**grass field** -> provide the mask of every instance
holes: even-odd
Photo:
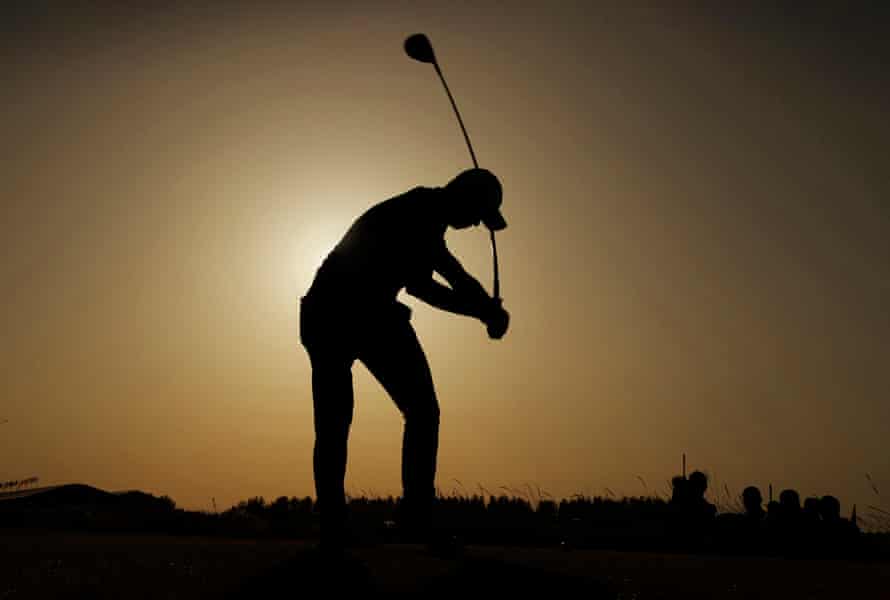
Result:
[[[470,546],[460,559],[441,559],[428,555],[422,547],[402,545],[371,546],[353,549],[345,561],[334,563],[320,561],[309,542],[232,540],[152,535],[98,535],[0,529],[0,599],[49,598],[150,598],[154,599],[294,597],[323,590],[347,593],[451,597],[491,595],[500,596],[579,593],[588,598],[629,599],[668,598],[787,599],[890,598],[890,562],[723,557],[649,553]]]

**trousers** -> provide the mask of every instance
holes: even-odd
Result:
[[[403,492],[402,511],[407,520],[422,521],[429,518],[435,496],[435,480],[440,418],[440,411],[428,362],[410,321],[410,308],[396,302],[371,309],[351,310],[333,303],[314,300],[307,296],[302,299],[300,309],[300,339],[311,361],[315,441],[313,453],[313,468],[323,536],[342,528],[346,519],[345,484],[348,438],[353,416],[354,396],[351,367],[357,359],[361,361],[394,401],[404,419],[401,474]]]

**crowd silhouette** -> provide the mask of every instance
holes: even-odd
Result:
[[[688,476],[673,477],[671,502],[673,520],[671,531],[683,547],[707,547],[723,551],[758,554],[773,553],[792,555],[824,555],[849,554],[855,550],[859,532],[854,511],[850,519],[842,518],[840,501],[832,495],[806,498],[802,505],[799,493],[793,489],[782,489],[776,502],[770,498],[765,507],[761,491],[755,486],[747,486],[741,494],[743,512],[718,513],[717,507],[705,498],[708,487],[708,478],[702,471],[695,471]]]

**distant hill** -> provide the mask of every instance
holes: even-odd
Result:
[[[13,506],[51,507],[56,506],[112,503],[117,498],[115,494],[84,484],[66,484],[62,485],[48,486],[0,493],[0,510],[9,509]]]
[[[67,484],[20,490],[0,494],[0,526],[13,527],[65,528],[105,530],[142,530],[168,523],[175,514],[175,503],[167,497],[159,498],[147,493],[139,491],[109,492],[86,484]]]
[[[0,492],[0,502],[7,500],[11,500],[31,495],[35,493],[42,493],[48,490],[53,489],[60,486],[47,486],[41,487],[29,488],[6,492]]]

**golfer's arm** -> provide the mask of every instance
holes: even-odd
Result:
[[[463,294],[430,278],[422,282],[414,283],[406,287],[406,292],[435,307],[452,313],[483,319],[485,312],[485,305],[473,298]]]
[[[448,283],[456,294],[466,298],[468,302],[475,302],[483,311],[491,308],[492,299],[480,282],[467,272],[456,258],[443,246],[436,263],[435,269]]]
[[[450,287],[441,284],[431,278],[408,287],[407,292],[436,307],[454,313],[474,317],[484,321],[493,307],[493,301],[480,283],[468,273],[464,269],[458,260],[448,251],[447,247],[443,244],[438,254],[434,268],[448,283]]]

